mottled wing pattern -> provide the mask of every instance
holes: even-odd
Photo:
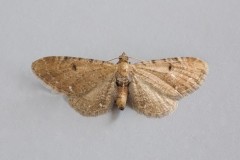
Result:
[[[49,86],[56,91],[63,93],[68,96],[69,102],[72,106],[74,108],[82,114],[92,116],[104,113],[111,107],[114,97],[115,93],[115,84],[114,86],[115,78],[116,66],[109,62],[96,60],[71,57],[51,56],[53,57],[46,57],[33,62],[32,67],[35,74]]]
[[[177,103],[176,100],[171,99],[169,98],[165,95],[159,93],[158,89],[155,89],[151,87],[151,85],[145,83],[145,81],[141,79],[134,76],[129,86],[129,93],[130,91],[129,98],[130,100],[134,109],[140,113],[142,113],[147,116],[152,117],[159,117],[167,115],[176,108]]]
[[[204,79],[207,73],[208,67],[206,63],[196,58],[188,57],[183,57],[181,58],[172,58],[159,60],[145,61],[135,64],[131,66],[132,70],[131,73],[132,77],[132,81],[129,86],[130,98],[132,102],[132,106],[138,111],[148,116],[152,116],[159,117],[167,114],[174,110],[177,103],[176,101],[189,94],[196,90],[200,85]]]
[[[114,103],[114,99],[116,98],[116,84],[115,77],[110,76],[105,79],[105,80],[102,84],[92,90],[86,94],[81,96],[70,96],[69,98],[69,102],[74,109],[83,115],[88,116],[96,116],[104,113],[110,110]]]
[[[110,76],[115,74],[116,70],[116,66],[109,62],[96,60],[79,58],[71,57],[55,56],[50,57],[46,57],[33,62],[32,69],[37,76],[53,89],[57,91],[66,95],[83,95],[90,91],[98,85],[105,81],[106,78]]]

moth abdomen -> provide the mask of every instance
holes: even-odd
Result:
[[[128,93],[128,87],[122,86],[118,87],[117,88],[117,96],[116,103],[117,107],[121,110],[125,110],[124,109],[126,105]]]

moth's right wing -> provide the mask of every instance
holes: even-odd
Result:
[[[154,89],[149,85],[144,82],[144,80],[134,77],[133,77],[131,82],[129,86],[129,100],[132,104],[131,107],[136,110],[136,111],[145,115],[149,117],[161,117],[167,115],[173,111],[174,111],[177,106],[177,101],[172,99],[165,95],[161,94],[155,89]]]
[[[183,97],[196,90],[200,85],[204,79],[207,73],[208,68],[206,63],[196,58],[190,57],[183,57],[181,58],[171,58],[159,60],[145,61],[135,64],[131,65],[132,72],[131,70],[132,81],[129,86],[130,98],[132,102],[132,106],[138,111],[148,116],[152,116],[159,117],[168,114],[176,108],[177,101]]]

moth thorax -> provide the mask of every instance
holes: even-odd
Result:
[[[129,64],[126,62],[122,62],[118,64],[118,69],[117,73],[121,75],[122,76],[127,76],[129,71]]]

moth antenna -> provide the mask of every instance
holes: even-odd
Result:
[[[133,57],[129,57],[129,58],[142,62],[146,60],[144,60],[138,59]]]
[[[117,59],[119,58],[113,58],[113,59],[106,61],[109,62]]]

